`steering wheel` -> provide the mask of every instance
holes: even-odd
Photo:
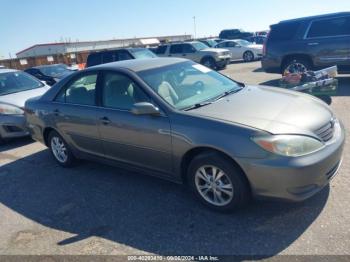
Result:
[[[203,90],[205,85],[204,82],[200,81],[196,81],[193,85],[196,87],[197,87],[201,90]]]

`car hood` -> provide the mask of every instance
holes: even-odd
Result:
[[[238,92],[223,98],[211,104],[189,111],[193,114],[243,125],[266,131],[273,134],[297,134],[314,135],[315,131],[330,121],[332,117],[332,113],[329,107],[322,101],[309,95],[277,88],[260,86],[247,86]]]
[[[50,87],[45,85],[46,86],[34,89],[16,93],[8,94],[9,95],[0,96],[0,103],[5,103],[14,105],[18,107],[24,107],[25,102],[27,99],[43,95]]]

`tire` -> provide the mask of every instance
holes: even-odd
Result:
[[[282,70],[282,74],[284,75],[288,72],[294,73],[298,73],[307,71],[312,70],[312,64],[307,59],[299,58],[292,58],[283,63]]]
[[[214,210],[222,212],[231,212],[246,205],[249,201],[251,196],[249,185],[244,174],[239,167],[236,166],[230,161],[224,157],[214,152],[215,153],[207,153],[199,155],[192,160],[188,168],[187,174],[189,183],[192,190],[202,203]],[[209,176],[216,173],[216,183],[213,182],[213,176]],[[213,168],[216,168],[216,172],[213,172]]]
[[[254,61],[255,58],[253,52],[249,51],[245,51],[247,52],[244,52],[243,56],[243,60],[246,62],[250,62]]]
[[[216,63],[214,59],[210,57],[208,57],[204,58],[201,62],[201,64],[205,66],[214,70],[216,69]]]
[[[75,163],[76,160],[71,150],[68,145],[62,137],[63,136],[59,135],[56,131],[51,131],[49,135],[48,142],[49,147],[52,155],[57,162],[57,163],[63,167],[72,167]],[[61,146],[60,148],[58,147]]]

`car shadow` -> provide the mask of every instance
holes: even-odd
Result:
[[[329,191],[328,186],[314,197],[302,203],[290,203],[267,201],[256,201],[247,207],[232,214],[225,214],[213,212],[203,206],[182,186],[158,179],[95,163],[82,162],[75,168],[65,169],[56,165],[47,149],[1,167],[0,172],[0,203],[29,219],[46,227],[72,233],[73,237],[59,241],[57,245],[64,246],[72,244],[92,236],[97,236],[144,251],[162,255],[170,255],[197,254],[258,256],[269,257],[278,254],[294,242],[317,218],[327,202]]]
[[[30,137],[25,137],[21,138],[17,138],[5,141],[4,144],[0,144],[0,152],[2,152],[13,149],[24,146],[29,144],[34,143],[34,139],[33,141]]]

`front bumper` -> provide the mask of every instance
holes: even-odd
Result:
[[[324,148],[312,154],[305,156],[292,158],[277,156],[272,156],[267,159],[245,159],[241,158],[237,160],[246,174],[251,186],[253,193],[256,197],[263,197],[276,198],[294,201],[301,201],[306,199],[315,194],[327,185],[334,177],[337,173],[340,167],[342,158],[342,153],[345,141],[345,131],[340,121],[336,128],[337,129],[332,140],[328,142]]]
[[[0,115],[0,137],[4,139],[14,138],[27,136],[30,134],[29,133],[26,127],[26,123],[24,115]]]
[[[216,61],[216,66],[219,67],[226,67],[227,65],[228,64],[229,64],[231,60],[231,56],[229,55],[225,56],[220,56],[216,58],[215,63]]]

